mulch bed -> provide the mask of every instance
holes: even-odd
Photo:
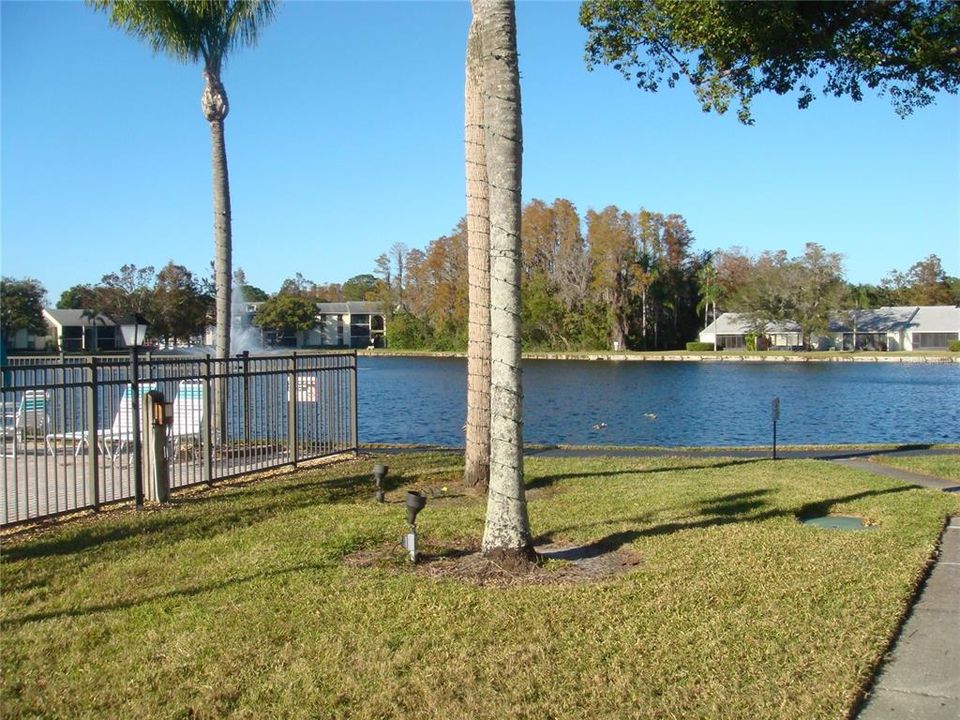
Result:
[[[452,580],[483,587],[513,587],[535,585],[567,585],[595,582],[635,570],[642,562],[641,556],[630,548],[604,549],[593,545],[579,546],[552,544],[537,545],[538,562],[505,563],[496,558],[488,558],[480,552],[479,538],[460,538],[442,543],[424,543],[416,565],[405,559],[405,552],[398,543],[388,543],[356,551],[343,560],[350,567],[372,567],[399,572],[412,572],[419,576],[439,580]]]

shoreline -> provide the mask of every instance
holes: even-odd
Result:
[[[960,364],[960,353],[947,354],[891,353],[858,354],[837,352],[785,353],[729,353],[722,351],[710,353],[678,351],[664,352],[623,352],[586,351],[582,352],[524,352],[521,360],[545,360],[611,362],[660,362],[755,363],[773,362],[784,363],[869,363]],[[372,350],[358,350],[357,355],[365,357],[466,358],[466,352],[440,351],[415,351],[380,349]]]

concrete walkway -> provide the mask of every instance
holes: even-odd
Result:
[[[856,720],[957,720],[960,716],[960,515],[951,518],[941,537],[940,554],[920,592],[858,715]],[[857,458],[837,458],[833,462],[921,486],[952,492],[960,491],[960,486],[949,481],[906,471]]]
[[[858,716],[858,720],[905,719],[930,720],[957,720],[960,716],[960,517],[954,516],[943,533],[940,556],[932,570]]]
[[[908,471],[874,462],[858,457],[839,457],[831,459],[836,463],[853,468],[892,478],[907,483],[940,490],[947,492],[960,492],[960,485],[952,481]],[[953,455],[957,451],[952,451]]]

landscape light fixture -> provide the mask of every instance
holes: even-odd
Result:
[[[384,502],[385,494],[382,485],[382,483],[388,471],[388,466],[378,463],[373,466],[373,475],[376,487],[375,498],[377,502],[382,503]]]
[[[416,518],[419,512],[425,507],[427,500],[426,496],[416,491],[407,491],[406,496],[407,518],[410,531],[404,536],[401,542],[402,546],[409,552],[411,562],[416,563],[418,558],[417,545]]]

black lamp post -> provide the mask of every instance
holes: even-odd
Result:
[[[118,323],[125,343],[131,352],[131,403],[133,446],[133,464],[134,496],[136,508],[142,507],[144,498],[142,468],[142,442],[140,434],[140,399],[139,376],[139,348],[145,339],[147,324],[144,318],[137,314],[122,318]]]

